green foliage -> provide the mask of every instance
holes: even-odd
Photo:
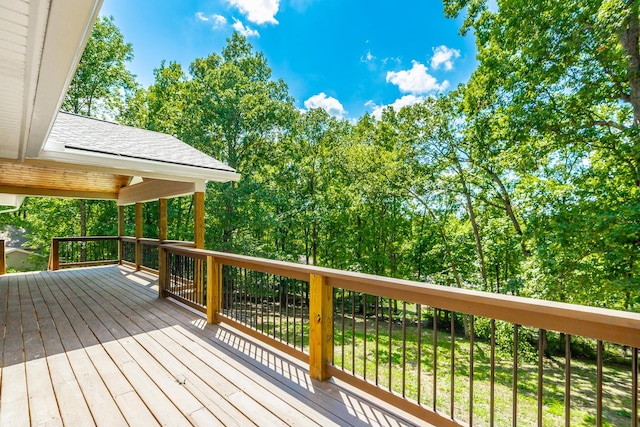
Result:
[[[126,68],[126,63],[133,59],[133,49],[131,44],[125,42],[122,34],[114,22],[113,17],[98,17],[82,56],[74,77],[71,82],[62,106],[62,110],[93,117],[114,118],[124,106],[127,98],[137,86],[134,75]]]

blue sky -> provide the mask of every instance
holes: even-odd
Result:
[[[255,49],[264,52],[275,78],[283,78],[300,109],[320,107],[341,118],[356,119],[366,112],[378,114],[386,104],[399,108],[450,89],[467,80],[477,64],[475,60],[476,50],[472,34],[462,38],[458,33],[461,21],[444,18],[442,2],[435,0],[397,0],[393,2],[373,0],[131,0],[104,0],[101,14],[114,16],[116,24],[133,47],[135,57],[129,67],[145,88],[153,83],[153,71],[163,60],[179,62],[186,69],[195,58],[207,56],[214,52],[219,53],[234,30],[245,34]]]

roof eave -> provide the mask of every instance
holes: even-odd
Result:
[[[156,161],[130,158],[66,148],[62,151],[54,150],[49,150],[45,148],[33,162],[42,161],[50,161],[68,164],[79,169],[94,168],[102,168],[118,174],[137,176],[159,179],[198,182],[203,180],[217,182],[239,181],[241,176],[236,172],[160,162]]]
[[[27,157],[36,157],[41,152],[53,125],[55,117],[61,106],[82,54],[102,4],[102,0],[66,0],[64,1],[51,1],[46,22],[46,31],[43,42],[41,58],[34,56],[30,66],[33,84],[30,99],[24,102],[32,103],[23,122],[24,127],[19,160],[23,161]]]

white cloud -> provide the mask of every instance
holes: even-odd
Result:
[[[387,71],[386,81],[391,83],[397,85],[402,92],[406,92],[414,94],[422,94],[434,91],[443,91],[449,86],[449,82],[445,80],[440,85],[437,81],[436,78],[429,74],[426,66],[414,60],[411,70],[402,70],[397,72]]]
[[[214,14],[211,18],[212,18],[214,24],[213,27],[217,29],[217,28],[221,28],[224,27],[227,23],[227,19],[223,16],[218,14]]]
[[[372,101],[368,101],[365,106],[372,108],[372,114],[377,120],[381,119],[383,110],[388,107],[392,108],[396,111],[400,111],[403,107],[412,105],[423,102],[425,98],[421,96],[417,96],[410,94],[402,97],[390,104],[384,105],[377,105]]]
[[[224,27],[227,23],[227,19],[223,16],[218,14],[214,14],[210,16],[206,16],[201,12],[197,12],[195,15],[198,20],[205,22],[213,22],[213,28],[218,29]]]
[[[279,24],[275,17],[279,9],[280,0],[226,0],[230,5],[239,9],[239,11],[245,15],[249,21],[259,25],[267,23],[272,24]]]
[[[245,37],[249,38],[250,37],[259,37],[259,35],[258,31],[253,29],[248,26],[245,27],[243,23],[240,21],[234,18],[234,23],[232,26],[236,31]]]
[[[444,69],[448,71],[453,69],[453,61],[460,57],[460,51],[456,49],[449,48],[445,45],[441,45],[434,49],[434,54],[431,60],[431,67],[434,69],[438,69],[440,65],[444,65]]]
[[[329,114],[340,119],[342,119],[346,112],[342,104],[335,98],[328,96],[323,92],[319,93],[319,94],[312,96],[304,102],[304,107],[308,109],[318,108],[322,108]]]
[[[398,64],[398,65],[401,64],[401,59],[398,57],[387,57],[382,60],[382,64],[386,67],[387,63],[392,62]]]
[[[371,62],[377,58],[372,54],[370,50],[368,50],[366,54],[367,55],[361,56],[361,62]]]

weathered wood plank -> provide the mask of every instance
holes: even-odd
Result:
[[[33,402],[29,406],[31,425],[41,425],[62,426],[62,420],[49,373],[47,362],[44,358],[39,358],[25,363],[26,371],[26,378],[29,402]]]
[[[21,323],[21,329],[23,333],[38,331],[38,327],[35,310],[29,289],[28,280],[28,275],[18,275],[19,279],[18,284],[18,293],[20,301]]]
[[[27,386],[25,369],[23,363],[6,366],[2,368],[1,400],[0,409],[0,425],[5,426],[30,426],[29,411],[29,405],[27,396]]]

